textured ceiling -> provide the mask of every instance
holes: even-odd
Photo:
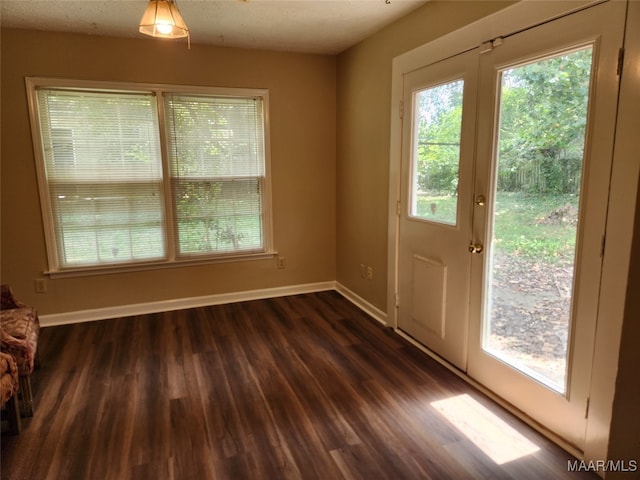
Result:
[[[413,0],[178,0],[177,4],[190,30],[192,43],[233,47],[291,51],[299,52],[333,54],[341,52],[426,2]],[[6,27],[125,37],[144,37],[138,30],[138,23],[147,4],[147,0],[113,0],[109,1],[87,0],[0,0],[1,26]]]

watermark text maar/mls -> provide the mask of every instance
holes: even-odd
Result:
[[[638,472],[638,461],[634,460],[593,460],[589,461],[581,460],[568,460],[567,470],[571,472]]]

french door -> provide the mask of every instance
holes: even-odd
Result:
[[[398,252],[398,327],[541,424],[577,447],[583,447],[606,217],[618,86],[617,61],[623,33],[625,2],[608,2],[488,43],[476,51],[465,53],[405,75],[405,118],[403,122],[400,214]],[[459,65],[467,65],[464,76]]]
[[[408,74],[405,78],[405,92],[403,102],[410,114],[406,118],[410,123],[403,131],[403,159],[402,163],[403,195],[399,205],[400,217],[399,277],[398,290],[399,298],[398,327],[424,344],[462,370],[466,369],[467,354],[468,308],[470,262],[467,255],[459,255],[466,250],[471,232],[471,192],[473,188],[473,175],[475,120],[477,85],[477,54],[468,52]]]

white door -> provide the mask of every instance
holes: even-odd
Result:
[[[598,298],[618,88],[617,59],[622,42],[625,2],[609,2],[494,42],[494,49],[480,55],[478,121],[475,194],[487,197],[485,206],[475,206],[474,241],[485,246],[481,254],[472,256],[468,374],[528,415],[578,448],[583,446]]]
[[[618,53],[622,43],[626,2],[607,2],[485,44],[479,48],[404,74],[398,246],[398,328],[576,447],[583,448],[607,209],[618,87]]]
[[[406,74],[404,79],[402,155],[401,179],[401,200],[398,206],[399,220],[398,293],[398,327],[462,370],[466,370],[470,258],[467,252],[471,227],[471,202],[477,80],[477,54],[471,51]]]

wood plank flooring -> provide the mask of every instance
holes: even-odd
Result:
[[[566,471],[570,456],[500,408],[389,329],[385,329],[338,294],[332,291],[41,329],[40,343],[41,367],[33,376],[35,416],[24,420],[21,435],[1,437],[1,476],[6,480],[38,479],[161,479],[324,479],[563,479],[598,478],[594,475]],[[498,416],[506,424],[465,435],[431,402],[460,398]],[[511,435],[501,451],[523,442],[536,451],[499,464],[475,445],[489,430]],[[458,406],[454,412],[472,432],[482,419],[476,408],[467,419]]]

